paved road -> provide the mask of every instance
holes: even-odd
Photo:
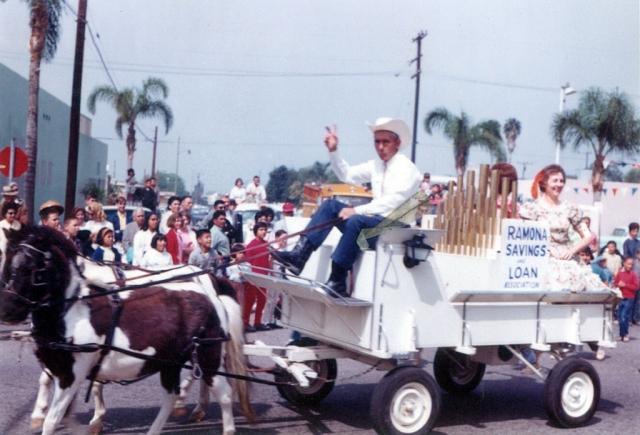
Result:
[[[578,354],[592,362],[601,377],[602,395],[598,411],[588,426],[573,430],[555,428],[548,420],[542,405],[543,383],[532,376],[525,376],[511,366],[488,366],[484,380],[473,394],[462,398],[443,394],[443,407],[433,433],[442,435],[493,434],[633,434],[640,432],[640,327],[631,327],[631,343],[619,343],[617,349],[609,351],[605,361],[597,362],[592,352]],[[374,434],[369,417],[369,400],[377,383],[384,373],[374,371],[359,377],[338,382],[332,393],[321,405],[311,409],[294,407],[281,398],[273,386],[254,385],[252,401],[261,421],[252,426],[242,417],[235,419],[239,435]],[[0,326],[0,435],[27,434],[29,417],[35,399],[39,369],[30,345],[6,339],[10,327]],[[104,434],[138,435],[146,433],[158,410],[160,386],[155,377],[128,387],[110,385],[105,388],[105,399],[108,407]],[[200,435],[221,433],[220,410],[214,403],[207,409],[207,420],[198,424],[187,424],[187,417],[169,420],[163,433],[174,435]],[[73,415],[78,424],[77,430],[66,426],[55,432],[61,435],[82,434],[91,416],[92,406],[77,398]],[[348,360],[339,360],[338,379],[345,378],[366,370],[367,366]],[[249,335],[272,344],[286,343],[286,330]],[[433,350],[423,352],[427,370],[432,373]],[[542,361],[543,368],[550,369],[554,363],[545,355]],[[195,402],[195,387],[190,396],[191,407]]]

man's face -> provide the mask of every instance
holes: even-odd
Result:
[[[187,197],[182,201],[182,205],[181,205],[183,210],[189,212],[193,207],[193,202],[192,198],[188,197]]]
[[[140,211],[136,211],[138,212],[134,212],[133,217],[134,220],[138,226],[139,227],[141,227],[144,222],[145,216],[144,217],[144,212]]]
[[[44,218],[42,220],[43,225],[54,229],[59,229],[59,214],[56,212],[51,212]]]
[[[221,211],[226,212],[226,207],[224,203],[219,203],[215,208],[216,211]]]
[[[150,180],[146,180],[145,183],[145,188],[150,188],[152,187],[151,182]]]
[[[639,229],[635,228],[629,231],[629,235],[631,239],[636,239],[638,235]]]
[[[255,177],[254,176],[253,181],[256,187],[257,186],[258,186],[260,182],[260,178],[259,177]]]
[[[385,162],[389,161],[397,152],[399,148],[400,144],[400,140],[395,138],[395,134],[389,131],[376,131],[374,134],[374,141],[376,150],[380,159]]]
[[[68,220],[65,230],[70,237],[76,237],[79,231],[80,227],[80,225],[77,219]]]
[[[151,187],[155,188],[156,184],[156,180],[155,179],[151,179],[150,181]]]
[[[214,224],[218,227],[220,228],[224,228],[226,224],[225,216],[224,215],[220,215],[214,220]]]
[[[118,200],[116,203],[117,209],[119,213],[124,213],[125,211],[126,205],[126,201],[122,200]]]
[[[92,197],[88,198],[86,198],[85,201],[87,206],[93,203],[96,203],[97,201],[97,199]]]

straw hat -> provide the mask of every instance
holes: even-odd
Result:
[[[39,214],[43,214],[46,210],[50,208],[57,212],[60,216],[64,213],[64,209],[62,205],[58,202],[51,200],[49,200],[42,204],[39,209]]]
[[[11,184],[3,187],[2,191],[2,195],[9,196],[16,196],[19,194],[19,190],[17,186],[18,185]]]
[[[401,142],[399,148],[401,150],[407,147],[411,142],[411,133],[409,128],[403,120],[383,117],[385,118],[378,118],[374,124],[367,123],[372,132],[381,131],[390,131],[398,135]]]

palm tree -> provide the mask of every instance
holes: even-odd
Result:
[[[168,87],[164,81],[159,78],[150,77],[144,81],[141,88],[126,88],[119,91],[115,88],[107,85],[95,87],[89,96],[87,104],[89,111],[94,115],[96,111],[96,102],[101,100],[112,105],[118,115],[115,124],[115,129],[119,139],[123,138],[122,128],[125,123],[128,127],[126,140],[127,152],[127,168],[133,167],[133,159],[136,148],[136,136],[135,123],[138,118],[146,118],[161,117],[167,134],[173,123],[173,115],[170,107],[163,101],[168,95]]]
[[[515,149],[517,137],[521,134],[521,123],[517,119],[513,118],[508,118],[503,127],[503,131],[507,144],[507,149],[509,153],[509,163],[511,163],[511,155]]]
[[[37,141],[38,101],[41,61],[50,62],[54,57],[56,52],[61,30],[59,21],[62,9],[60,0],[26,0],[30,11],[30,18],[29,23],[31,30],[31,34],[29,42],[30,60],[28,86],[28,113],[26,131],[26,150],[28,157],[28,169],[25,176],[25,204],[29,212],[28,217],[30,224],[33,219],[37,159],[38,145]]]
[[[594,201],[601,201],[605,170],[604,163],[605,157],[612,152],[630,155],[640,151],[640,120],[636,119],[634,108],[626,94],[617,92],[607,93],[598,88],[591,88],[582,94],[578,108],[554,115],[551,127],[551,133],[558,144],[563,148],[570,143],[576,151],[585,145],[594,153],[595,159],[592,172],[591,182],[593,189]]]
[[[492,154],[499,161],[504,161],[506,158],[502,145],[502,140],[500,130],[500,124],[494,120],[484,121],[472,126],[471,121],[466,113],[462,111],[460,117],[454,115],[445,108],[440,107],[435,109],[428,114],[424,122],[424,126],[427,133],[432,134],[432,128],[442,128],[444,135],[453,141],[455,165],[458,176],[463,176],[465,172],[471,146],[479,146],[484,148]]]

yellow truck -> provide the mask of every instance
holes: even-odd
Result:
[[[358,186],[349,184],[304,184],[303,197],[302,217],[310,217],[316,211],[321,203],[327,199],[335,199],[341,202],[355,206],[369,203],[372,199],[372,194],[370,190],[362,186]]]

